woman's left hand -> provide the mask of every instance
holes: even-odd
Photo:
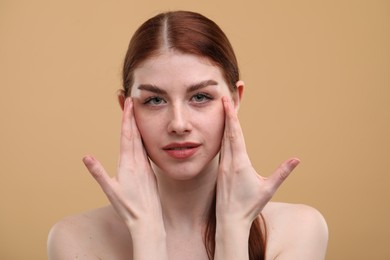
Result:
[[[225,112],[225,127],[224,136],[222,140],[220,165],[217,182],[216,212],[217,220],[217,224],[237,224],[241,223],[246,225],[250,228],[253,221],[261,212],[264,207],[270,200],[278,188],[300,162],[297,158],[290,159],[281,164],[268,178],[260,176],[253,167],[247,153],[244,138],[236,112],[230,99],[224,96],[222,99]]]

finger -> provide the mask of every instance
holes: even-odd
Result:
[[[129,97],[125,99],[125,104],[122,119],[121,137],[120,146],[120,165],[128,162],[132,165],[137,162],[142,158],[136,158],[142,155],[145,160],[147,155],[145,154],[140,134],[135,120],[134,113],[134,108],[132,99],[133,98]]]
[[[275,191],[276,191],[300,162],[300,160],[296,158],[293,158],[286,161],[279,166],[275,171],[268,179],[272,184],[274,192]]]
[[[125,99],[125,102],[122,117],[121,135],[120,142],[120,159],[125,159],[121,157],[125,156],[123,155],[127,155],[131,152],[132,148],[131,139],[132,132],[132,128],[130,119],[132,106],[131,97],[130,99],[129,97]]]
[[[147,159],[146,151],[145,151],[140,132],[139,131],[135,118],[134,110],[134,106],[132,105],[129,109],[130,125],[131,132],[133,140],[132,151],[134,157],[135,155],[136,161],[137,163],[141,159]],[[131,103],[133,104],[133,102],[131,98]]]
[[[235,111],[231,101],[228,97],[223,97],[223,102],[225,113],[225,124],[224,141],[224,145],[226,145],[226,150],[224,151],[230,150],[231,156],[234,157],[238,156],[237,160],[242,158],[242,156],[246,156],[246,150],[245,143],[241,127],[238,118],[236,111]]]
[[[228,128],[227,117],[228,119],[227,112],[228,108],[226,108],[225,101],[225,97],[222,98],[222,103],[224,111],[225,119],[224,126],[224,130],[222,139],[221,144],[221,154],[220,161],[223,166],[226,166],[227,163],[231,161],[232,154],[231,149],[230,141],[228,137],[228,132],[229,132],[227,128]]]
[[[111,183],[111,179],[109,176],[106,172],[103,166],[94,157],[90,156],[86,156],[82,159],[86,167],[91,174],[94,178],[99,184],[105,193],[108,194],[110,191]]]

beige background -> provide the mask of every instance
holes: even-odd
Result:
[[[390,1],[313,1],[309,0],[283,1],[179,1],[94,1],[90,0],[74,1],[10,1],[0,0],[0,175],[0,259],[46,259],[46,239],[49,228],[62,217],[106,204],[106,198],[84,168],[80,158],[87,153],[93,153],[102,161],[110,172],[114,172],[117,158],[120,109],[116,102],[116,91],[120,86],[120,70],[128,42],[136,27],[147,18],[161,11],[183,9],[198,11],[215,20],[227,33],[237,52],[243,77],[247,86],[240,114],[251,158],[257,169],[267,176],[282,160],[290,156],[298,156],[303,160],[301,165],[276,195],[275,200],[309,204],[319,209],[327,219],[330,231],[330,241],[327,259],[390,259],[389,245],[390,229],[389,189],[390,121]]]

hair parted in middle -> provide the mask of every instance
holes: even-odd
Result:
[[[230,43],[225,34],[217,24],[203,15],[194,12],[184,11],[177,11],[158,14],[145,22],[136,30],[129,44],[124,63],[123,72],[123,90],[125,95],[128,96],[133,83],[133,72],[142,62],[167,50],[172,50],[187,54],[192,54],[201,57],[209,59],[212,63],[220,68],[227,83],[231,91],[235,91],[235,86],[240,77],[236,56]]]
[[[174,11],[159,14],[151,18],[142,24],[136,31],[130,41],[124,62],[123,71],[123,88],[121,91],[123,96],[129,96],[133,82],[133,76],[134,70],[146,60],[157,56],[165,51],[175,51],[186,54],[190,54],[208,59],[214,65],[219,67],[231,92],[237,91],[236,84],[240,78],[237,60],[231,44],[225,34],[216,23],[204,16],[198,13],[187,11]],[[266,244],[267,231],[263,216],[261,214],[252,224],[249,237],[248,250],[250,260],[261,260],[265,259]],[[207,224],[204,236],[204,243],[209,259],[213,259],[215,250],[216,214],[216,199],[214,193],[214,197],[207,215]]]

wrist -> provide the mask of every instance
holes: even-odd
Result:
[[[166,239],[166,234],[165,229],[163,225],[156,224],[156,222],[151,222],[142,221],[134,223],[129,228],[132,240],[133,254],[133,259],[140,260],[152,260],[159,259],[166,260],[168,259],[168,255]]]
[[[244,222],[226,221],[220,222],[219,223],[217,219],[216,233],[215,242],[216,242],[215,255],[215,260],[224,259],[224,260],[233,259],[248,259],[248,244],[250,229],[250,225],[248,225]]]
[[[229,243],[230,240],[234,243],[235,240],[240,240],[242,239],[247,240],[249,237],[250,229],[250,225],[244,224],[245,223],[231,222],[227,222],[219,223],[217,220],[216,231],[216,240],[221,241],[219,242]]]
[[[154,236],[158,239],[159,238],[164,238],[165,240],[166,235],[165,228],[163,222],[164,221],[148,220],[137,220],[139,221],[134,221],[130,224],[131,223],[127,223],[127,226],[132,236],[137,237],[150,236]]]
[[[252,225],[253,220],[243,216],[235,214],[225,214],[221,215],[217,214],[216,218],[217,228],[218,229],[224,230],[228,232],[236,231],[240,230],[243,231],[247,229],[248,233]]]

